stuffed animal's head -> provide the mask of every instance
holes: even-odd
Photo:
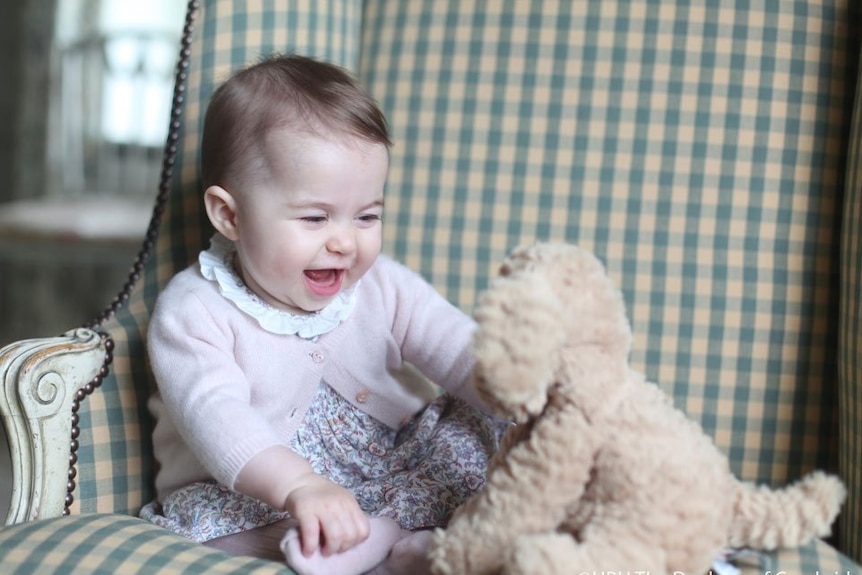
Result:
[[[631,346],[631,333],[621,294],[606,275],[604,267],[591,252],[570,244],[541,243],[515,249],[501,266],[499,274],[479,300],[474,316],[478,325],[474,340],[476,390],[484,402],[502,415],[524,422],[540,414],[553,393],[566,393],[566,378],[562,369],[568,360],[585,350],[598,350],[609,359],[625,362]]]

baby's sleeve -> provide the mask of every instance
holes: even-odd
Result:
[[[278,436],[265,419],[251,407],[251,387],[234,356],[235,337],[223,319],[224,314],[214,313],[193,290],[164,291],[154,311],[148,333],[148,350],[153,373],[168,416],[188,449],[217,481],[232,488],[239,472],[252,456],[280,442]],[[162,466],[181,466],[186,463],[178,457],[176,461],[159,461]],[[184,449],[163,450],[182,454]]]

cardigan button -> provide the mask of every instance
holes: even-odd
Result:
[[[313,362],[319,364],[323,362],[325,358],[325,356],[323,352],[319,351],[315,351],[311,353],[310,354],[311,358]]]
[[[362,404],[363,403],[367,402],[368,399],[370,394],[367,390],[362,390],[356,394],[355,398],[357,402]]]

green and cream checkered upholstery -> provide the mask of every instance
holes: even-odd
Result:
[[[835,400],[837,245],[847,123],[846,64],[835,54],[846,43],[846,10],[831,2],[755,2],[745,10],[728,3],[618,2],[413,1],[367,1],[360,73],[389,116],[395,144],[385,218],[387,247],[395,256],[426,275],[455,302],[469,309],[508,248],[538,239],[570,240],[595,250],[625,292],[635,332],[633,363],[675,396],[731,456],[734,471],[749,479],[780,483],[833,462],[836,443],[832,423]]]
[[[287,568],[277,563],[244,557],[232,557],[170,533],[148,522],[124,515],[112,514],[89,514],[22,524],[0,532],[0,562],[4,575],[46,575],[53,573],[60,575],[166,575],[189,574],[222,575],[271,575],[292,573]]]
[[[468,312],[507,251],[518,244],[550,239],[576,242],[597,252],[625,293],[635,335],[632,363],[674,396],[678,406],[697,419],[731,459],[733,471],[745,479],[781,485],[814,468],[841,469],[851,493],[843,523],[841,547],[861,561],[862,405],[860,258],[862,203],[862,135],[857,116],[847,191],[845,181],[860,25],[852,0],[742,2],[515,0],[204,0],[196,21],[172,190],[154,254],[127,305],[104,327],[117,342],[112,374],[82,407],[75,517],[0,531],[0,551],[17,548],[24,565],[40,561],[48,546],[30,541],[44,536],[68,562],[80,552],[113,556],[112,543],[82,547],[74,528],[112,531],[110,514],[134,514],[152,495],[153,464],[145,402],[151,386],[142,343],[148,316],[160,288],[205,246],[211,233],[201,207],[196,158],[201,117],[210,93],[230,72],[273,51],[294,51],[334,61],[356,72],[389,117],[394,143],[384,219],[385,251],[422,273],[453,301]],[[804,573],[858,572],[857,566],[822,542],[781,553],[771,565],[752,568]],[[182,547],[173,536],[119,517],[116,530],[135,542],[188,558],[203,551]],[[146,552],[129,555],[145,564]]]
[[[862,55],[860,55],[850,140],[844,203],[840,262],[841,288],[839,331],[840,336],[838,384],[839,458],[842,475],[847,483],[849,491],[848,502],[841,518],[841,538],[845,551],[862,563]]]

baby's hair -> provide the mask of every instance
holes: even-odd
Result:
[[[204,187],[215,185],[228,187],[249,174],[247,170],[266,170],[262,148],[268,133],[274,129],[289,127],[297,131],[318,135],[352,135],[376,144],[391,145],[386,120],[378,105],[349,73],[333,64],[298,55],[273,55],[234,74],[214,92],[205,115],[201,147],[201,168]]]

